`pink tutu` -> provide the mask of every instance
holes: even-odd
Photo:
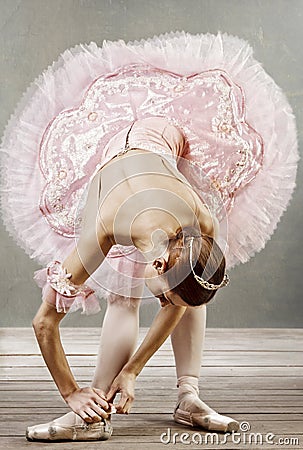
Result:
[[[6,127],[2,143],[2,175],[1,196],[3,220],[8,231],[29,256],[44,265],[53,259],[63,261],[74,245],[79,230],[78,213],[89,182],[100,166],[114,155],[107,153],[107,145],[114,136],[137,119],[154,116],[166,117],[183,131],[189,145],[184,157],[191,165],[190,181],[216,215],[227,233],[226,259],[228,269],[248,259],[263,248],[275,229],[290,200],[294,188],[298,158],[295,121],[290,107],[285,96],[257,61],[253,59],[251,47],[242,39],[224,34],[192,35],[181,31],[137,42],[104,42],[102,49],[94,43],[78,46],[63,53],[60,58],[33,82],[24,95]],[[110,292],[126,297],[130,295],[131,289],[143,281],[135,275],[140,271],[140,254],[132,247],[114,246],[88,284],[105,296]],[[116,273],[126,273],[125,278],[119,278]],[[121,252],[132,257],[121,259]],[[102,280],[102,287],[97,283]]]

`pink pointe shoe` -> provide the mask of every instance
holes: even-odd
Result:
[[[176,408],[173,416],[175,422],[193,427],[201,427],[209,431],[230,432],[239,430],[239,423],[235,420],[227,416],[221,415],[215,412],[211,414],[205,415],[200,414],[202,413],[192,413]]]
[[[198,395],[198,388],[189,384],[185,384],[179,387],[179,395],[178,402],[173,415],[174,421],[181,424],[193,427],[199,427],[211,431],[225,432],[239,431],[239,422],[227,416],[222,415],[216,412],[201,400]]]
[[[26,428],[26,438],[30,441],[97,441],[108,440],[112,434],[113,430],[110,421],[103,418],[101,422],[88,424],[80,418],[77,419],[73,425],[55,422],[56,420],[43,424],[36,425]]]

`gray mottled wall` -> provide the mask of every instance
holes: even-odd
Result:
[[[148,37],[168,31],[184,30],[193,33],[225,31],[248,40],[254,48],[255,56],[286,93],[297,117],[299,140],[302,144],[302,74],[303,60],[302,43],[303,33],[302,20],[303,0],[89,0],[0,0],[0,56],[1,60],[0,83],[0,130],[2,131],[19,98],[30,82],[67,48],[79,43],[95,42],[101,46],[103,40],[132,40]],[[219,293],[215,302],[209,306],[208,326],[219,327],[301,327],[303,315],[302,235],[303,223],[302,200],[303,196],[302,171],[300,166],[297,181],[298,186],[290,205],[273,237],[264,250],[249,262],[234,269],[230,274],[232,281],[229,288]],[[1,311],[0,326],[29,326],[40,302],[40,292],[32,280],[33,271],[39,267],[23,253],[1,227]],[[64,320],[64,325],[97,326],[102,322],[102,316],[84,317],[77,314]],[[157,306],[156,302],[142,307],[142,325],[149,325]]]

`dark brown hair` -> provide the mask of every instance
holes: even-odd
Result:
[[[195,273],[206,281],[215,284],[220,284],[223,279],[225,272],[225,258],[220,248],[214,239],[206,234],[202,234],[193,227],[184,227],[183,229],[179,229],[175,238],[170,239],[168,247],[169,255],[166,271],[165,272],[171,291],[179,295],[185,303],[191,306],[197,306],[208,303],[214,296],[217,290],[208,290],[201,286],[195,278],[191,270],[190,261],[190,249],[189,247],[190,237],[195,237],[192,244],[192,262]]]

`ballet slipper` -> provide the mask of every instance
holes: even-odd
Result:
[[[110,420],[102,418],[101,422],[88,424],[78,416],[75,422],[73,425],[69,424],[59,423],[56,420],[43,424],[36,425],[26,428],[26,438],[30,441],[97,441],[108,440],[112,434],[113,430]]]
[[[201,427],[207,430],[212,431],[227,432],[238,431],[239,427],[239,422],[227,416],[222,415],[216,412],[201,400],[198,396],[199,391],[197,387],[188,384],[184,384],[179,387],[179,397],[173,416],[175,422],[193,427]]]

